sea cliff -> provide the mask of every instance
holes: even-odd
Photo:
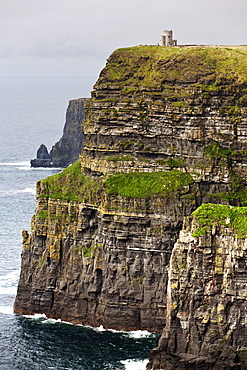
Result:
[[[152,351],[148,369],[247,369],[246,344],[247,300],[246,284],[247,214],[247,207],[237,207],[213,204],[203,204],[191,216],[184,219],[184,224],[173,250],[168,269],[169,273],[167,293],[167,309],[166,324],[160,340],[158,348]]]
[[[41,144],[37,152],[37,158],[30,160],[31,167],[65,167],[77,161],[82,150],[83,144],[83,138],[82,125],[84,117],[84,106],[87,99],[85,98],[80,98],[78,99],[70,100],[69,103],[66,114],[66,119],[63,131],[63,134],[59,141],[54,144],[50,152],[44,144]]]
[[[158,348],[152,352],[149,369],[165,369],[166,358],[174,358],[168,369],[178,369],[180,360],[186,367],[192,357],[196,358],[190,368],[197,368],[199,362],[204,360],[206,368],[217,369],[219,361],[228,362],[226,366],[235,366],[239,362],[244,363],[245,325],[240,319],[234,322],[235,309],[221,308],[244,297],[233,292],[237,287],[231,280],[236,276],[229,273],[229,264],[234,264],[238,254],[233,254],[234,248],[243,254],[241,266],[245,266],[244,248],[247,229],[229,229],[226,224],[203,224],[195,231],[190,217],[204,202],[243,210],[247,202],[246,172],[247,160],[247,47],[175,47],[141,46],[116,50],[109,58],[94,87],[91,98],[86,103],[83,127],[84,146],[79,160],[59,174],[37,182],[37,207],[31,223],[31,230],[23,232],[22,268],[14,310],[19,314],[44,313],[48,316],[71,322],[124,330],[143,329],[163,333]],[[230,333],[226,356],[217,356],[220,336],[226,338],[235,322],[242,334],[237,341]],[[211,281],[217,285],[213,299],[206,293]],[[193,299],[197,285],[201,287],[197,299]],[[221,323],[214,324],[217,313],[221,316]],[[212,340],[210,334],[213,329],[219,333]],[[223,255],[232,262],[223,264]],[[241,287],[246,283],[243,271]],[[215,352],[208,348],[215,344]],[[226,290],[226,279],[231,289]],[[205,302],[209,305],[202,311]],[[186,354],[181,361],[181,352]],[[228,242],[228,247],[222,252]]]

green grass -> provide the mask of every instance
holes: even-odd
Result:
[[[204,204],[197,208],[192,214],[199,226],[192,236],[197,237],[205,235],[208,230],[213,226],[221,225],[226,227],[232,229],[238,238],[247,238],[247,207],[235,207],[226,205],[212,204]]]
[[[159,163],[161,165],[166,165],[170,167],[171,169],[179,167],[182,167],[184,163],[184,159],[182,158],[177,159],[177,160],[173,158],[169,158],[168,160],[156,160],[156,163]]]
[[[47,219],[48,217],[48,210],[41,210],[37,215],[37,217],[43,219]]]
[[[186,106],[186,103],[182,101],[176,101],[178,102],[174,102],[171,104],[173,107],[182,108]]]
[[[94,179],[84,175],[81,172],[81,166],[79,161],[68,167],[60,173],[49,177],[41,181],[43,186],[43,190],[40,195],[40,196],[58,199],[62,199],[68,201],[87,202],[93,199],[97,199],[103,189],[103,185],[102,180]]]
[[[247,197],[246,180],[245,176],[240,176],[232,167],[233,158],[239,158],[240,161],[247,156],[247,151],[245,150],[239,151],[235,151],[231,149],[227,149],[222,147],[217,141],[213,141],[211,144],[205,147],[204,152],[207,157],[212,160],[214,164],[223,165],[226,167],[226,172],[227,170],[231,179],[231,190],[224,192],[217,193],[208,195],[210,196],[224,200],[232,201],[235,200],[239,201],[241,205],[247,205]]]
[[[39,196],[69,201],[88,202],[100,202],[105,192],[110,195],[118,195],[126,197],[148,198],[155,194],[166,197],[178,196],[180,190],[184,191],[186,185],[193,183],[193,180],[190,174],[175,170],[164,172],[153,172],[149,173],[143,172],[138,172],[118,174],[112,175],[106,179],[104,178],[92,178],[82,174],[81,171],[80,162],[76,162],[60,173],[49,177],[41,181],[42,185],[42,190]],[[44,214],[40,216],[48,216]]]
[[[247,79],[247,47],[188,47],[184,48],[174,47],[144,46],[134,46],[136,47],[118,49],[111,55],[106,66],[102,72],[98,81],[96,84],[112,82],[122,88],[123,93],[132,94],[137,88],[148,87],[158,87],[171,82],[187,82],[196,83],[200,86],[211,86],[207,91],[215,91],[222,82],[227,80],[231,82],[246,83]]]
[[[247,190],[245,189],[241,189],[236,191],[222,192],[214,194],[209,194],[209,196],[210,196],[224,200],[228,200],[230,201],[237,200],[242,203],[240,204],[242,205],[246,205],[247,203]]]
[[[131,155],[115,155],[117,156],[113,156],[107,157],[107,161],[133,161],[136,159]]]
[[[155,194],[159,194],[161,196],[169,197],[179,190],[184,189],[184,186],[188,185],[193,182],[191,175],[177,170],[173,170],[165,172],[145,172],[129,173],[117,174],[110,177],[105,181],[106,188],[106,192],[109,194],[120,195],[124,197],[130,197],[147,198]]]
[[[218,159],[223,158],[225,159],[232,155],[232,150],[230,149],[224,149],[218,142],[214,141],[211,144],[205,147],[204,151],[207,157],[213,159],[220,158]]]

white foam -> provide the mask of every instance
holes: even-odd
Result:
[[[12,190],[4,191],[0,191],[0,194],[5,195],[3,196],[10,195],[11,195],[23,193],[28,193],[34,195],[36,195],[36,189],[34,188],[26,188],[24,189]]]
[[[3,314],[13,315],[13,307],[11,306],[0,306],[0,313]]]
[[[1,162],[0,165],[3,166],[23,166],[27,167],[26,166],[30,167],[30,162],[28,161],[23,161],[19,162]]]
[[[139,331],[120,331],[112,329],[106,329],[101,325],[98,327],[93,327],[89,325],[85,325],[72,323],[58,319],[49,318],[44,314],[35,314],[33,315],[23,315],[24,317],[32,319],[36,319],[38,320],[42,319],[42,323],[47,323],[51,324],[62,323],[68,325],[76,326],[80,326],[85,328],[89,328],[99,333],[109,331],[109,332],[123,334],[131,338],[137,339],[142,338],[144,338],[153,337],[155,334],[151,332],[138,330]]]
[[[40,323],[47,324],[53,324],[62,323],[61,319],[57,319],[49,318],[44,314],[35,314],[31,315],[22,315],[26,318],[34,320],[38,320],[42,322]]]
[[[147,331],[143,331],[139,330],[137,331],[125,332],[129,337],[137,339],[141,338],[145,338],[148,337],[153,336],[153,333]]]
[[[16,193],[30,193],[34,195],[36,194],[36,189],[34,188],[27,188],[20,190],[16,191]]]
[[[3,295],[16,295],[17,286],[20,272],[19,270],[14,270],[16,271],[11,272],[4,276],[1,276],[0,279],[0,294]]]
[[[146,368],[147,362],[148,364],[148,359],[139,361],[131,360],[124,360],[120,362],[125,366],[125,370],[145,370]]]
[[[103,332],[107,330],[101,325],[98,327],[94,328],[89,326],[89,327],[98,332]]]
[[[61,319],[58,319],[46,318],[45,322],[51,324],[61,323],[62,322]]]
[[[35,314],[33,315],[22,315],[26,318],[39,320],[40,319],[47,319],[46,315],[44,314]]]
[[[61,167],[30,167],[31,170],[38,171],[61,171],[65,168]]]
[[[108,331],[114,333],[118,333],[123,334],[131,338],[137,339],[141,338],[145,338],[152,337],[154,334],[152,332],[139,330],[135,331],[121,331],[113,329],[105,329],[102,325],[98,327],[95,327],[87,326],[95,331],[100,332]]]

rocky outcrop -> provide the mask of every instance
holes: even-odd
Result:
[[[247,330],[246,326],[247,312],[247,295],[246,291],[247,257],[247,225],[246,221],[247,211],[246,207],[241,208],[211,204],[207,204],[200,207],[194,214],[192,218],[186,218],[178,240],[173,249],[169,267],[169,277],[167,295],[167,322],[157,349],[152,352],[151,359],[148,369],[232,369],[247,369],[246,347]]]
[[[65,167],[74,162],[78,159],[83,147],[83,137],[82,126],[84,115],[84,106],[87,99],[83,98],[79,98],[81,99],[71,100],[67,109],[65,127],[64,125],[63,134],[60,140],[54,145],[49,153],[46,146],[42,143],[37,152],[37,158],[30,161],[32,167]]]
[[[209,366],[216,353],[205,349],[210,344],[207,332],[201,334],[201,327],[196,328],[198,315],[195,310],[205,302],[189,300],[195,290],[189,286],[192,272],[184,269],[174,270],[176,258],[183,259],[177,253],[179,242],[174,246],[182,226],[184,217],[188,217],[203,203],[221,203],[226,206],[244,206],[247,202],[246,168],[247,164],[247,113],[246,48],[164,48],[154,46],[119,49],[111,55],[96,84],[91,98],[86,103],[83,127],[84,135],[84,147],[79,160],[59,174],[37,183],[37,208],[32,220],[30,233],[24,232],[21,275],[15,305],[15,312],[21,314],[44,313],[48,316],[82,324],[103,325],[107,328],[130,330],[142,328],[159,333],[165,327],[158,349],[153,352],[149,368],[160,369],[164,366],[166,356],[172,358],[171,367],[183,358],[185,366],[192,360],[192,369],[200,363]],[[207,285],[208,281],[214,281],[215,243],[206,247],[207,271],[201,258],[193,262],[201,280],[195,283]],[[200,246],[201,232],[211,235],[209,225],[203,225],[192,240]],[[188,323],[169,302],[178,298],[179,311],[190,314]],[[227,356],[222,355],[220,361],[236,364],[229,351]],[[187,331],[192,338],[187,348],[183,339]],[[180,292],[180,271],[187,273]],[[246,346],[233,341],[231,345],[236,355],[236,345]],[[217,306],[222,303],[217,290]],[[219,235],[217,243],[218,250],[222,239]],[[173,280],[176,275],[178,287]],[[212,312],[211,322],[216,318]],[[190,255],[193,246],[184,258]],[[182,306],[185,300],[189,307]],[[228,255],[233,252],[229,246]],[[173,336],[181,336],[181,341]],[[166,321],[167,313],[171,320]],[[200,348],[200,339],[204,344]]]
[[[37,158],[30,161],[31,167],[52,167],[52,161],[51,156],[45,144],[41,144],[37,152]]]

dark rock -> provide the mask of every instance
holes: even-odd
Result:
[[[149,369],[212,369],[240,369],[246,369],[246,354],[247,342],[246,321],[247,247],[245,238],[238,239],[232,230],[227,232],[216,224],[211,230],[201,228],[205,238],[193,237],[189,221],[185,226],[176,245],[183,219],[203,203],[222,203],[228,207],[246,205],[247,128],[246,93],[246,47],[236,48],[198,48],[164,49],[148,46],[118,50],[113,53],[94,87],[92,98],[88,100],[84,124],[84,146],[79,162],[55,177],[52,185],[44,179],[37,184],[37,207],[32,221],[30,237],[24,232],[21,275],[14,309],[17,314],[44,313],[48,316],[72,322],[122,330],[144,329],[159,332],[164,328],[158,347],[151,355]],[[147,172],[162,175],[164,182],[150,195],[151,184],[143,181]],[[137,195],[131,178],[140,183],[148,195]],[[191,182],[179,183],[180,174],[191,176]],[[246,225],[246,219],[234,222],[236,226]],[[231,218],[224,217],[225,228],[231,222]],[[113,179],[113,188],[107,188],[107,181]]]
[[[37,152],[37,158],[30,161],[31,165],[31,167],[52,167],[51,155],[50,155],[46,146],[46,145],[43,144],[42,143]]]
[[[48,152],[47,147],[43,144],[41,144],[41,145],[37,152],[37,159],[51,159],[51,157],[49,153]]]
[[[83,147],[83,137],[82,126],[84,115],[84,106],[87,99],[85,98],[79,98],[81,99],[71,100],[67,109],[65,127],[64,125],[63,134],[60,140],[54,145],[49,153],[46,146],[42,143],[37,152],[37,158],[30,161],[32,167],[65,167],[74,162],[78,159]]]

